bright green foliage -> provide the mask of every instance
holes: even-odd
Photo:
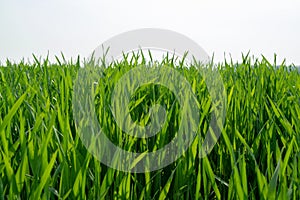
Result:
[[[200,119],[198,136],[185,154],[172,164],[160,170],[148,173],[138,174],[121,172],[109,168],[102,164],[88,152],[77,134],[72,111],[72,98],[74,81],[81,63],[78,58],[76,63],[57,60],[57,64],[49,64],[48,60],[41,62],[36,58],[33,64],[7,62],[7,67],[0,67],[0,199],[300,199],[300,74],[297,68],[290,66],[271,64],[264,58],[255,62],[246,56],[240,64],[226,63],[214,67],[206,65],[206,71],[218,70],[223,79],[227,94],[226,118],[222,135],[210,154],[205,158],[199,160],[199,151],[208,128],[212,109],[211,100],[205,84],[205,79],[198,71],[199,65],[184,67],[182,61],[177,65],[172,58],[166,57],[160,64],[165,64],[179,71],[188,81],[199,102]],[[147,63],[136,55],[130,60],[129,58],[105,68],[96,88],[95,105],[100,125],[110,140],[124,149],[136,152],[151,151],[161,148],[173,138],[180,124],[180,107],[174,95],[167,88],[152,84],[143,86],[135,93],[129,106],[132,119],[145,126],[151,119],[148,114],[151,105],[159,104],[164,105],[167,111],[167,123],[155,137],[144,139],[138,139],[125,134],[117,126],[109,107],[113,87],[122,75],[139,64],[146,64],[154,66],[159,63]],[[132,165],[136,165],[140,161],[137,159]]]

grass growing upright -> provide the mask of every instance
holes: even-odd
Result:
[[[202,66],[193,65],[188,67],[178,66],[171,58],[164,59],[164,63],[179,71],[191,85],[199,103],[199,111],[202,113],[198,136],[185,154],[172,164],[162,169],[153,172],[136,174],[117,171],[102,164],[87,151],[76,132],[72,106],[73,82],[76,78],[80,65],[79,58],[75,63],[66,61],[51,65],[47,59],[42,62],[37,60],[32,64],[7,62],[7,67],[0,67],[0,199],[150,199],[288,199],[300,199],[300,74],[296,67],[271,64],[264,58],[254,61],[246,56],[240,64],[229,63],[219,64],[217,68],[223,80],[227,93],[227,113],[221,137],[207,158],[199,159],[199,147],[209,124],[211,109],[209,95],[203,77],[199,75],[197,68]],[[144,62],[136,58],[112,64],[104,70],[104,75],[97,86],[95,99],[96,111],[99,122],[109,138],[116,144],[125,149],[133,151],[142,151],[162,148],[176,133],[180,119],[180,108],[173,94],[166,88],[154,84],[141,87],[131,99],[130,109],[132,118],[142,124],[147,124],[147,113],[152,104],[164,104],[168,112],[168,126],[164,127],[156,138],[136,139],[123,133],[117,126],[107,105],[114,85],[125,72]]]

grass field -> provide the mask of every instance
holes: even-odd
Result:
[[[183,66],[166,57],[160,64],[167,64],[182,74],[191,85],[199,103],[198,109],[201,114],[198,134],[188,151],[171,165],[156,171],[144,173],[126,173],[109,168],[102,164],[88,152],[78,135],[73,116],[72,99],[74,82],[81,64],[80,60],[73,62],[60,59],[54,64],[50,64],[47,59],[42,61],[37,59],[31,64],[23,62],[15,64],[7,61],[7,67],[0,67],[0,199],[187,199],[300,199],[300,73],[295,67],[270,63],[264,58],[254,60],[245,55],[242,63],[225,62],[216,67],[206,66],[207,70],[218,70],[223,80],[227,94],[226,118],[221,136],[210,154],[204,158],[199,159],[199,149],[210,120],[210,114],[213,108],[205,83],[204,77],[200,75],[198,70],[201,66],[196,64],[188,67]],[[132,119],[142,124],[148,124],[147,114],[152,103],[164,104],[169,114],[169,124],[154,137],[147,139],[136,139],[123,133],[116,125],[108,104],[113,87],[121,76],[139,64],[145,64],[145,60],[135,58],[110,65],[105,69],[96,89],[95,102],[97,117],[107,136],[117,145],[129,151],[140,151],[160,149],[177,134],[181,110],[173,94],[166,88],[153,84],[140,88],[132,98],[130,105]]]

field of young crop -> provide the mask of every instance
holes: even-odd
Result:
[[[241,63],[226,62],[215,67],[206,66],[207,71],[218,70],[223,80],[227,95],[226,115],[223,130],[217,143],[207,157],[199,159],[199,151],[209,124],[212,109],[210,96],[205,85],[205,77],[200,74],[198,69],[203,67],[197,64],[188,67],[177,64],[167,57],[159,64],[166,64],[182,74],[190,84],[199,104],[200,119],[198,134],[191,146],[176,162],[162,169],[144,173],[127,173],[107,167],[89,153],[78,135],[74,119],[72,103],[74,81],[82,64],[79,59],[73,63],[58,58],[56,63],[50,64],[47,59],[30,63],[21,62],[16,64],[7,61],[6,67],[0,67],[0,199],[186,199],[300,199],[300,73],[297,68],[283,64],[279,66],[269,62],[264,58],[254,60],[246,56]],[[139,64],[145,64],[145,60],[134,58],[114,63],[103,70],[103,74],[95,87],[95,110],[100,124],[108,138],[115,144],[126,150],[135,152],[152,151],[161,148],[175,136],[179,127],[181,108],[172,92],[165,87],[153,84],[141,86],[132,97],[129,106],[131,118],[144,126],[149,122],[148,109],[154,104],[164,105],[167,111],[168,123],[156,136],[147,139],[141,138],[137,139],[121,131],[116,124],[109,105],[113,88],[120,77]]]

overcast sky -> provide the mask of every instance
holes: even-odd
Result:
[[[51,57],[63,52],[67,58],[80,56],[87,57],[99,45],[113,36],[129,30],[141,28],[162,28],[172,30],[184,34],[202,46],[210,56],[215,54],[215,60],[222,61],[225,53],[232,56],[236,60],[241,58],[241,52],[247,53],[250,49],[252,54],[259,58],[261,54],[272,60],[275,52],[279,59],[286,58],[288,63],[300,64],[300,0],[221,0],[104,0],[0,0],[0,60],[11,59],[17,61],[23,58],[32,58],[31,53],[45,57],[49,51]]]

